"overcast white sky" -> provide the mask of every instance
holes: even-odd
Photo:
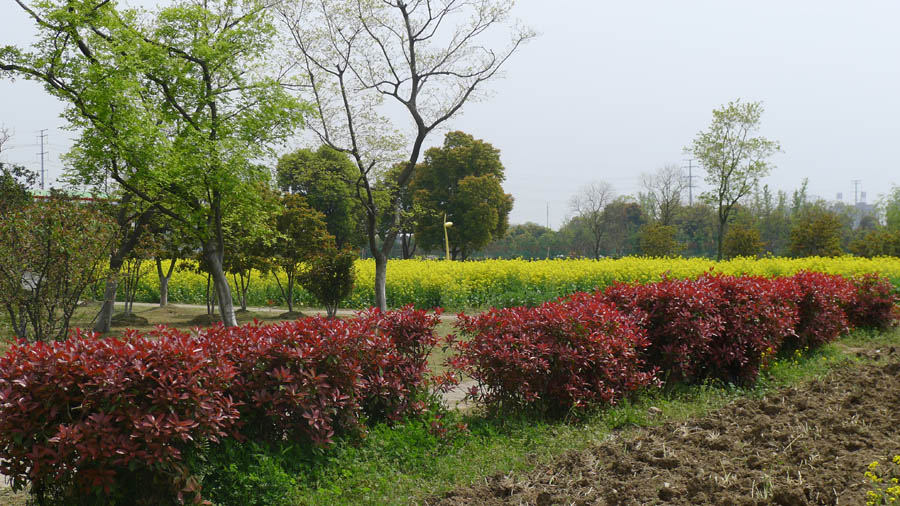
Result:
[[[777,166],[767,181],[772,187],[790,191],[809,177],[811,193],[831,199],[843,191],[845,201],[852,201],[855,178],[870,202],[900,179],[900,34],[900,1],[779,0],[733,1],[666,0],[619,2],[588,0],[519,0],[516,16],[542,33],[510,61],[503,80],[493,83],[494,96],[482,102],[470,104],[449,128],[464,130],[499,147],[507,173],[506,188],[516,199],[510,222],[545,222],[548,203],[551,227],[557,228],[568,213],[568,199],[582,186],[594,180],[608,180],[621,195],[638,191],[638,175],[667,163],[686,164],[683,148],[710,122],[712,109],[737,98],[765,103],[761,134],[781,142],[784,152],[773,159]],[[0,155],[5,160],[38,167],[37,130],[49,129],[49,171],[52,179],[62,171],[59,155],[68,148],[70,135],[58,115],[63,107],[34,83],[0,81],[0,123],[16,131],[12,148]],[[0,45],[28,42],[32,28],[12,0],[0,0]],[[435,134],[430,143],[440,144],[443,134]]]

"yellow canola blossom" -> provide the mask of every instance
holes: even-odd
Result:
[[[419,307],[444,307],[453,309],[478,308],[494,306],[533,305],[578,291],[592,291],[615,282],[654,282],[665,276],[677,278],[693,278],[710,271],[734,275],[748,274],[768,277],[790,275],[802,270],[809,270],[851,276],[875,272],[887,277],[896,285],[900,285],[900,258],[888,257],[870,259],[849,256],[833,258],[741,258],[720,262],[699,258],[652,258],[634,257],[594,260],[583,259],[523,260],[486,260],[459,262],[439,260],[389,260],[387,270],[387,294],[389,307],[397,307],[411,303]],[[356,261],[357,279],[353,293],[343,306],[359,308],[368,307],[374,299],[374,260]],[[206,286],[206,276],[185,272],[176,274],[171,283],[170,301],[201,303]],[[273,275],[264,277],[256,272],[248,296],[250,305],[284,304]],[[143,279],[148,295],[158,290],[155,273],[151,273]],[[299,287],[295,296],[299,305],[311,305],[315,302]]]

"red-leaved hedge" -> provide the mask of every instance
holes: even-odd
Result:
[[[897,303],[900,302],[894,287],[888,280],[875,274],[866,274],[851,279],[855,289],[854,296],[846,308],[847,317],[852,327],[884,330],[890,328],[900,318],[898,314]]]
[[[110,503],[168,503],[189,493],[191,499],[200,499],[197,481],[183,463],[183,454],[226,435],[260,441],[326,445],[337,435],[357,432],[365,421],[393,420],[422,411],[429,386],[426,358],[437,341],[434,331],[440,317],[407,307],[393,312],[370,311],[347,320],[313,317],[286,323],[225,328],[220,325],[191,334],[161,327],[148,338],[131,331],[125,340],[76,335],[62,342],[15,345],[0,361],[0,472],[11,477],[16,488],[31,482],[33,494],[53,497],[58,502],[92,493],[105,495]]]
[[[196,483],[180,463],[183,452],[206,440],[215,440],[225,435],[238,416],[237,404],[224,393],[237,372],[231,363],[216,360],[186,335],[170,335],[154,341],[133,333],[121,340],[76,334],[63,342],[16,344],[0,359],[0,472],[10,477],[17,488],[30,483],[35,497],[52,496],[60,500],[95,494],[119,498],[125,504],[142,497],[153,504],[155,497],[177,497],[193,491]]]
[[[713,343],[721,340],[725,329],[725,321],[719,309],[727,303],[715,277],[702,277],[696,280],[686,279],[665,279],[659,282],[646,284],[613,284],[596,297],[607,298],[633,319],[645,331],[650,344],[642,354],[647,364],[659,368],[663,377],[668,381],[692,381],[706,377],[710,368],[717,369],[722,365],[707,363]]]
[[[786,338],[782,347],[787,350],[813,350],[833,341],[850,328],[845,310],[854,301],[856,290],[851,282],[842,276],[815,272],[804,271],[796,274],[790,278],[795,287],[793,294],[798,313],[798,320],[795,330],[795,334]]]
[[[609,303],[589,297],[582,297],[570,302],[549,302],[534,308],[521,307],[491,310],[476,316],[459,315],[456,327],[467,340],[458,340],[453,344],[458,354],[451,359],[452,365],[477,381],[478,385],[470,390],[469,396],[495,410],[529,409],[557,416],[582,408],[611,403],[655,381],[653,371],[646,372],[639,353],[648,345],[645,335],[635,323]]]

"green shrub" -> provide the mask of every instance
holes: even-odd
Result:
[[[300,273],[298,280],[302,287],[308,291],[318,302],[326,308],[328,317],[334,317],[339,304],[351,294],[355,279],[354,262],[357,254],[347,250],[329,250],[315,257],[306,263],[304,271]]]
[[[291,448],[269,448],[250,441],[239,443],[232,439],[225,439],[219,444],[212,447],[195,462],[193,467],[203,469],[202,490],[205,498],[220,506],[287,506],[297,504],[298,500],[296,496],[297,484],[288,465],[291,454]]]

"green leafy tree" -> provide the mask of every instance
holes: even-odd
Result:
[[[356,167],[346,155],[324,144],[316,150],[308,149],[301,149],[282,156],[278,161],[276,175],[278,187],[283,191],[304,196],[311,207],[319,211],[324,215],[329,233],[333,235],[339,249],[348,246],[361,246],[364,242],[364,232],[360,227],[364,217],[363,209],[356,195],[356,181],[358,176]]]
[[[254,215],[249,216],[245,213],[249,210],[244,207],[229,208],[225,221],[225,245],[229,255],[224,258],[224,270],[231,274],[239,303],[242,311],[247,311],[248,304],[247,295],[253,279],[253,271],[265,271],[268,265],[271,246],[274,242],[273,237],[276,233],[272,220],[268,218],[278,211],[279,201],[277,195],[263,185],[257,191],[264,195],[265,207],[261,210],[253,209]]]
[[[774,195],[766,184],[758,191],[754,193],[751,209],[757,221],[761,240],[765,251],[775,256],[784,256],[787,252],[791,227],[791,212],[787,202],[787,194],[783,191],[779,191]]]
[[[465,259],[473,252],[487,245],[491,240],[502,237],[508,227],[508,216],[512,208],[512,196],[503,192],[501,184],[505,177],[499,151],[490,144],[463,132],[454,131],[446,134],[443,146],[427,150],[410,186],[416,202],[424,211],[417,221],[416,242],[424,248],[433,250],[444,249],[444,217],[454,225],[448,230],[452,257]]]
[[[724,242],[724,255],[727,259],[741,256],[746,257],[756,257],[762,252],[763,244],[759,230],[755,227],[739,223],[735,223],[727,230]]]
[[[70,320],[83,292],[102,275],[101,262],[108,253],[114,230],[113,222],[97,209],[72,201],[59,194],[54,194],[50,199],[31,203],[6,213],[0,221],[0,302],[9,316],[15,335],[19,338],[42,341],[64,339],[67,335]]]
[[[478,98],[486,83],[498,76],[500,69],[517,49],[535,35],[528,29],[515,29],[509,46],[499,50],[484,41],[507,22],[513,3],[505,0],[487,0],[476,2],[425,0],[413,2],[395,1],[322,0],[318,2],[286,2],[278,4],[281,17],[295,45],[289,49],[300,70],[300,88],[319,111],[309,126],[322,143],[347,154],[357,167],[357,195],[366,213],[365,223],[368,245],[375,261],[374,306],[387,309],[386,287],[387,261],[401,231],[399,225],[403,189],[407,188],[417,169],[427,137],[461,111],[466,102]],[[405,166],[391,183],[391,193],[385,203],[380,202],[376,190],[385,180],[387,171],[400,161]],[[408,122],[400,128],[383,113],[385,100],[399,107]]]
[[[716,242],[714,233],[716,224],[716,211],[710,206],[703,203],[695,203],[694,205],[681,208],[676,218],[676,225],[679,231],[679,239],[685,246],[685,256],[711,257],[716,255]]]
[[[259,1],[215,0],[207,2],[183,0],[149,14],[118,8],[115,2],[93,0],[77,3],[50,0],[30,6],[19,4],[37,25],[39,39],[28,52],[9,46],[0,49],[0,72],[43,82],[46,90],[67,104],[66,116],[72,127],[83,130],[82,145],[94,153],[105,150],[111,153],[98,168],[123,189],[178,223],[201,247],[215,285],[224,324],[236,325],[229,284],[223,269],[225,208],[235,206],[260,207],[261,197],[246,186],[258,176],[250,161],[268,154],[268,146],[290,134],[299,123],[302,108],[277,81],[262,75],[275,32],[268,7]]]
[[[820,203],[808,204],[800,211],[791,231],[790,254],[795,257],[816,256],[822,256],[829,257],[842,255],[841,241],[843,224],[840,217]]]
[[[854,255],[870,258],[882,256],[900,256],[900,232],[890,230],[886,228],[880,228],[867,232],[852,242],[849,247],[849,252]]]
[[[294,288],[298,275],[303,272],[303,264],[323,251],[334,247],[334,237],[328,233],[324,217],[320,212],[312,208],[302,196],[289,194],[282,197],[282,207],[275,216],[276,228],[278,234],[271,257],[272,263],[271,270],[287,304],[289,313],[293,313]]]
[[[504,236],[486,246],[482,251],[483,257],[515,259],[514,258],[532,259],[553,258],[559,255],[569,254],[570,249],[562,247],[557,233],[550,228],[529,222],[524,224],[512,225]]]
[[[761,102],[742,102],[737,100],[713,111],[713,120],[709,128],[696,136],[691,147],[686,149],[699,161],[706,171],[705,181],[712,188],[700,196],[717,209],[717,259],[722,260],[725,232],[732,212],[736,205],[756,188],[760,179],[770,172],[772,165],[767,158],[780,151],[779,143],[754,134],[758,131],[763,110]]]
[[[601,251],[608,256],[621,257],[637,253],[639,248],[639,232],[642,226],[647,222],[647,218],[639,204],[629,197],[618,197],[603,208],[602,219],[605,238],[602,245]]]
[[[664,225],[660,223],[648,223],[641,227],[639,235],[640,249],[642,255],[652,257],[670,257],[677,256],[682,248],[682,246],[677,239],[677,228],[673,225]]]
[[[347,250],[328,249],[311,258],[305,265],[298,278],[299,283],[326,309],[327,317],[334,318],[339,304],[351,294],[355,279],[355,260],[359,257],[355,252]]]

